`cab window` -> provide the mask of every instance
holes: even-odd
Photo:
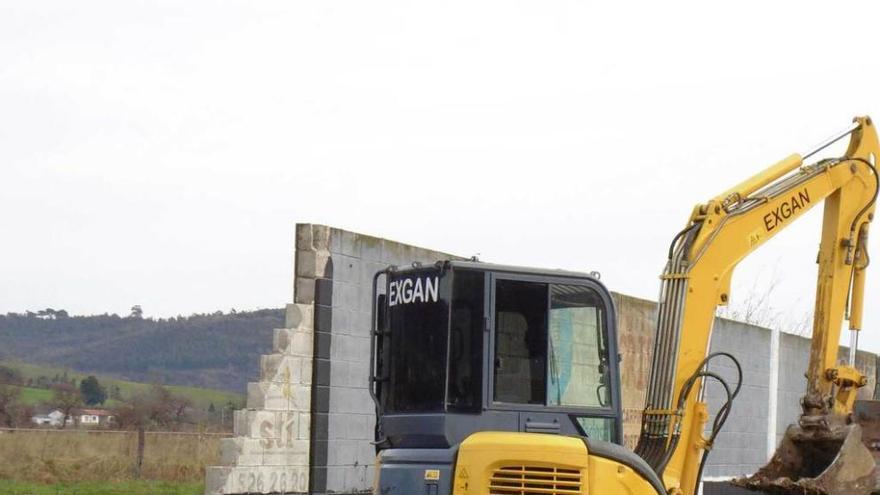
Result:
[[[593,290],[587,287],[574,285],[551,285],[550,292],[548,387],[547,404],[563,406],[604,407],[610,404],[609,370],[605,334],[602,328],[602,304]]]
[[[499,280],[496,285],[495,320],[496,325],[494,369],[494,401],[501,402],[532,404],[544,404],[546,393],[547,339],[547,285],[543,284],[510,280]]]
[[[494,401],[504,403],[603,408],[611,406],[610,373],[603,301],[593,288],[581,285],[551,284],[512,280],[497,280],[495,307]]]

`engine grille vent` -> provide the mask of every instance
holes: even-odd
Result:
[[[494,471],[490,480],[489,491],[490,495],[575,495],[581,493],[581,471],[576,469],[553,467],[523,466],[502,466]]]

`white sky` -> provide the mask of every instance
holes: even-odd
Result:
[[[880,15],[878,2],[668,2],[478,1],[78,2],[21,0],[0,2],[0,312],[55,307],[78,313],[126,312],[135,303],[154,316],[283,305],[291,299],[294,222],[323,223],[498,262],[598,271],[612,290],[653,299],[669,240],[685,223],[692,207],[790,153],[806,149],[861,114],[880,116],[880,68],[874,24]],[[773,268],[780,278],[774,302],[793,321],[812,306],[820,209],[743,263],[735,278],[734,303],[768,282]],[[880,352],[880,272],[868,280],[865,348]]]

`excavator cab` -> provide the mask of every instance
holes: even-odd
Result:
[[[615,312],[611,295],[595,274],[494,265],[475,261],[445,261],[427,266],[416,264],[403,270],[393,267],[375,274],[374,295],[371,389],[377,412],[376,443],[383,485],[421,490],[422,483],[449,481],[458,445],[476,431],[532,432],[579,436],[620,444],[622,439],[620,387]],[[436,486],[425,493],[449,493],[449,486]],[[428,480],[426,472],[437,474],[437,480]]]

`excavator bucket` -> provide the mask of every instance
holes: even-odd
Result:
[[[854,404],[853,414],[855,421],[862,429],[862,442],[874,457],[875,462],[878,466],[878,480],[873,493],[880,494],[880,401],[876,400],[857,400]]]
[[[752,476],[733,481],[734,485],[764,493],[783,495],[868,495],[874,491],[877,468],[872,454],[862,442],[862,429],[857,423],[828,430],[806,429],[793,425],[788,428],[780,445],[769,463]]]

